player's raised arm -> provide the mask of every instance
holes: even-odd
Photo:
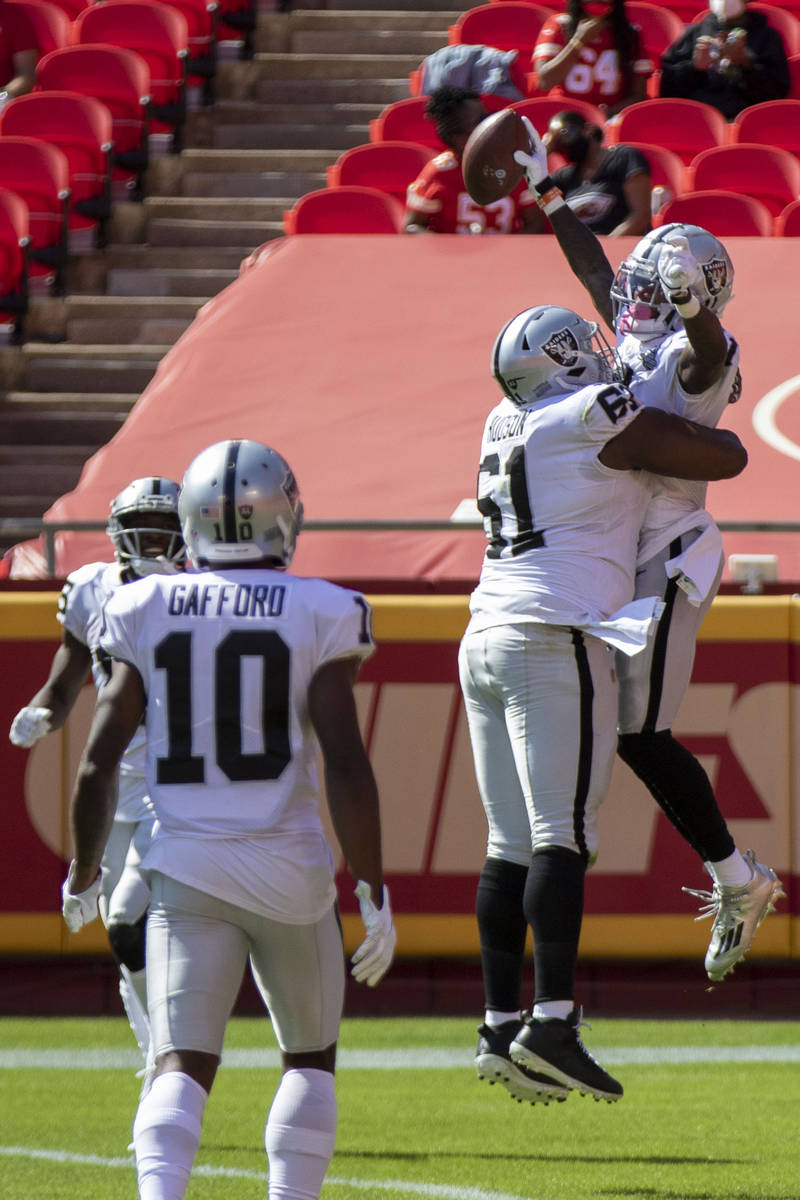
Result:
[[[611,330],[615,329],[610,292],[614,271],[598,239],[588,226],[581,222],[564,200],[562,193],[549,176],[546,149],[537,131],[528,118],[523,117],[530,139],[530,151],[515,151],[514,158],[524,169],[529,188],[536,198],[539,207],[548,219],[569,266],[586,290],[598,312]]]

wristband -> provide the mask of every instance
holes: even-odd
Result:
[[[677,303],[673,302],[673,306],[682,319],[689,319],[695,317],[700,312],[701,306],[700,302],[694,295],[690,295],[688,299],[682,303]]]
[[[565,205],[563,194],[558,187],[551,185],[549,189],[542,194],[537,196],[536,202],[538,206],[545,215],[549,215]]]

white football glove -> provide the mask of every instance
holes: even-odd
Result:
[[[514,161],[523,167],[529,188],[537,195],[539,194],[539,184],[549,176],[546,149],[537,131],[530,120],[523,114],[522,119],[528,134],[530,146],[529,152],[518,150],[513,154]]]
[[[53,715],[52,711],[48,708],[33,706],[26,706],[21,709],[14,718],[9,733],[9,739],[14,745],[27,748],[31,747],[37,740],[49,732],[49,723]]]
[[[372,901],[371,886],[361,879],[354,890],[359,900],[361,916],[368,935],[352,956],[352,976],[359,982],[366,982],[368,987],[374,987],[387,971],[392,961],[396,942],[396,933],[393,922],[388,890],[384,885],[382,892],[382,906],[379,910]]]
[[[686,293],[702,286],[702,271],[697,261],[690,251],[687,239],[680,234],[665,242],[659,256],[657,268],[660,281],[667,298],[672,302],[677,295],[684,303],[687,298]]]
[[[75,934],[81,929],[83,925],[92,922],[98,915],[98,900],[102,878],[102,872],[98,872],[97,876],[92,884],[82,892],[76,894],[71,891],[71,883],[75,865],[74,860],[70,865],[68,875],[62,886],[62,915],[70,931]]]

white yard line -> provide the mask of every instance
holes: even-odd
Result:
[[[790,1063],[800,1062],[800,1045],[783,1045],[620,1047],[589,1047],[608,1066],[653,1065],[679,1065],[701,1063],[750,1063],[757,1062]],[[139,1070],[143,1062],[137,1050],[86,1050],[53,1048],[45,1050],[23,1049],[0,1050],[0,1069],[123,1070]],[[337,1070],[455,1069],[462,1070],[473,1065],[473,1050],[463,1046],[447,1048],[439,1046],[391,1050],[340,1050],[337,1056]],[[280,1064],[279,1051],[271,1049],[232,1049],[224,1052],[222,1067],[235,1070],[278,1068]]]
[[[436,1200],[526,1200],[512,1194],[446,1185],[418,1183],[402,1180],[371,1180],[333,1176],[328,1175],[325,1180],[325,1187],[348,1187],[375,1193],[392,1190]],[[76,1154],[63,1151],[38,1149],[21,1146],[0,1146],[0,1157],[19,1157],[59,1164],[95,1166],[105,1168],[118,1168],[134,1170],[133,1158],[106,1158],[94,1155]],[[192,1175],[210,1178],[237,1178],[267,1182],[267,1172],[235,1168],[218,1167],[202,1164],[195,1164]]]

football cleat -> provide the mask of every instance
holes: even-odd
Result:
[[[579,1030],[582,1023],[582,1009],[575,1007],[567,1018],[528,1018],[510,1044],[510,1056],[516,1064],[529,1070],[545,1072],[567,1088],[610,1102],[618,1100],[623,1094],[622,1085],[604,1070],[588,1052],[581,1041]]]
[[[521,1027],[521,1022],[512,1020],[494,1028],[484,1024],[478,1028],[479,1038],[475,1059],[478,1078],[487,1080],[491,1084],[500,1082],[514,1099],[520,1102],[541,1103],[547,1104],[551,1100],[563,1101],[567,1098],[568,1089],[547,1076],[536,1073],[514,1063],[509,1054],[509,1045]]]
[[[757,862],[753,850],[747,850],[743,856],[752,870],[750,883],[738,888],[722,886],[715,881],[712,892],[683,888],[683,891],[704,901],[696,922],[713,916],[711,938],[705,958],[705,968],[709,979],[715,982],[721,981],[747,953],[757,930],[765,917],[774,910],[775,901],[785,896],[781,882],[770,868]]]

